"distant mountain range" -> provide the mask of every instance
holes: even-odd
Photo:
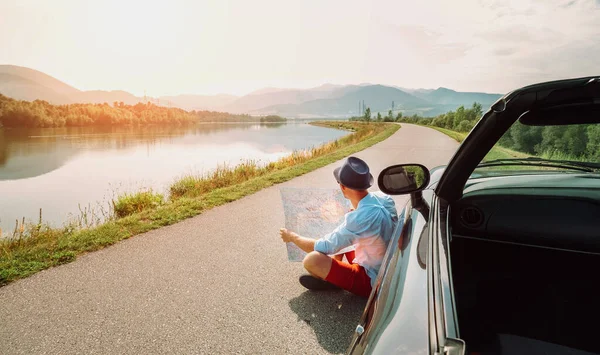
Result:
[[[209,110],[260,115],[275,114],[291,118],[298,117],[348,117],[358,114],[359,102],[364,102],[366,107],[370,107],[373,113],[379,112],[386,113],[394,106],[394,111],[408,114],[435,115],[453,110],[462,105],[469,106],[478,101],[486,108],[495,102],[502,95],[474,92],[458,92],[447,88],[429,89],[409,89],[396,86],[388,86],[364,83],[357,85],[343,85],[325,84],[311,89],[300,89],[264,88],[243,96],[225,95],[187,95],[165,96],[148,99],[157,104],[178,107],[188,110]],[[38,99],[45,100],[53,104],[121,102],[128,104],[135,104],[145,99],[124,91],[81,91],[44,73],[28,68],[10,65],[0,65],[0,94],[17,99],[32,101]]]

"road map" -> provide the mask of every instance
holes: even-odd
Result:
[[[350,211],[351,205],[349,200],[345,199],[343,195],[339,189],[307,188],[290,188],[286,187],[280,189],[284,209],[285,219],[285,228],[307,238],[318,239],[331,232],[344,221],[345,214]],[[287,248],[288,260],[296,262],[302,261],[306,253],[302,250],[292,243],[286,243]]]

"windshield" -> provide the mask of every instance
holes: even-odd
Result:
[[[600,172],[600,124],[548,126],[528,126],[517,121],[500,139],[478,166],[474,173],[510,174],[521,173],[555,172],[559,171],[567,173],[572,172]]]

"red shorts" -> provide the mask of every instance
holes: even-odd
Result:
[[[349,262],[339,261],[332,258],[331,268],[325,280],[356,295],[363,297],[368,298],[371,292],[371,280],[362,266],[352,263],[355,257],[355,252],[352,251],[344,254]]]

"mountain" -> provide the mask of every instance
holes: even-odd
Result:
[[[15,99],[31,101],[38,99],[47,101],[54,104],[87,103],[112,103],[115,101],[121,101],[128,104],[134,104],[142,100],[125,91],[103,91],[99,90],[89,91],[81,91],[59,80],[39,71],[29,68],[11,65],[0,65],[0,92],[4,95]]]
[[[423,115],[431,116],[453,110],[460,106],[470,106],[475,102],[480,102],[485,109],[495,102],[502,95],[476,92],[460,92],[441,87],[437,89],[411,89],[398,86],[388,86],[365,83],[354,85],[339,85],[327,83],[316,87],[306,89],[278,88],[271,87],[261,89],[240,97],[226,94],[214,95],[179,95],[148,98],[152,102],[160,105],[177,107],[189,110],[201,110],[222,111],[234,113],[275,114],[290,117],[318,117],[331,116],[346,117],[359,114],[359,102],[364,102],[373,114],[380,112],[387,114],[394,102],[394,110],[409,114],[417,113]],[[0,93],[12,98],[31,101],[39,99],[55,104],[84,103],[106,103],[121,102],[132,105],[145,100],[125,91],[104,91],[100,90],[82,91],[39,71],[28,68],[11,65],[0,65]]]
[[[269,88],[265,90],[260,90],[241,97],[234,101],[230,104],[222,107],[222,109],[228,112],[237,113],[261,112],[272,111],[274,106],[289,105],[294,105],[322,99],[332,99],[341,97],[348,93],[359,89],[361,86],[351,85],[341,85],[325,84],[317,87],[306,89],[283,89]]]
[[[331,92],[335,90],[337,90],[344,87],[344,85],[338,85],[327,83],[311,89],[308,90],[319,92]]]
[[[395,86],[394,87],[399,89],[416,96],[420,97],[420,95],[427,94],[435,90],[433,89],[426,89],[420,88],[418,89],[406,88]]]
[[[470,105],[474,102],[480,103],[484,106],[490,106],[503,95],[497,94],[493,94],[474,92],[459,92],[441,87],[435,90],[417,90],[412,94],[433,103],[440,105]]]
[[[235,113],[242,113],[254,111],[269,106],[281,104],[294,104],[313,100],[329,94],[327,92],[321,93],[298,89],[289,89],[291,90],[275,91],[270,91],[266,93],[255,94],[242,96],[223,108],[227,111]]]
[[[294,90],[296,89],[282,88],[269,87],[265,88],[259,89],[249,93],[249,94],[246,95],[254,95],[267,94],[271,93],[285,91]]]
[[[29,101],[44,100],[54,104],[89,103],[107,103],[122,102],[126,104],[133,105],[139,102],[143,102],[143,98],[134,95],[128,92],[120,90],[108,91],[99,90],[81,91],[59,80],[37,70],[13,65],[0,65],[0,93],[11,98]],[[214,96],[200,95],[188,95],[166,96],[155,98],[148,98],[153,102],[157,102],[166,105],[170,102],[173,106],[191,110],[213,110],[230,103],[239,97],[223,94]]]
[[[402,87],[365,84],[359,85],[337,86],[328,86],[325,95],[318,96],[319,89],[315,88],[302,91],[302,93],[295,97],[296,102],[288,102],[276,104],[252,110],[253,114],[275,114],[290,117],[349,116],[358,114],[358,103],[364,101],[366,107],[370,108],[373,114],[380,112],[387,114],[394,102],[394,113],[400,111],[406,114],[416,114],[432,116],[444,113],[462,106],[469,107],[475,102],[480,103],[485,109],[495,102],[502,95],[474,92],[458,92],[447,88],[429,89],[402,89]],[[277,101],[275,97],[270,97],[271,101]]]
[[[368,86],[360,86],[344,87],[333,91],[329,96],[340,94],[331,98],[312,100],[296,104],[273,105],[262,109],[256,110],[256,113],[267,114],[276,114],[288,116],[317,115],[339,116],[348,115],[356,115],[358,111],[358,103],[364,101],[366,106],[371,108],[372,113],[380,111],[387,112],[391,107],[393,101],[397,109],[407,109],[426,108],[434,105],[426,101],[396,88],[380,85],[370,85]]]
[[[129,105],[134,105],[142,100],[141,98],[137,97],[132,94],[125,91],[118,90],[112,91],[93,90],[91,91],[83,91],[71,96],[71,97],[74,102],[87,103],[105,103],[113,104],[113,102],[122,102]]]
[[[303,89],[283,88],[269,87],[256,90],[246,95],[255,95],[268,94],[287,91],[312,91],[316,92],[323,91],[331,91],[343,87],[343,85],[338,85],[328,83],[309,89]]]
[[[239,97],[234,95],[222,94],[216,95],[187,95],[165,96],[161,96],[159,99],[161,104],[170,104],[173,106],[188,110],[217,110],[222,107],[235,101]]]
[[[9,65],[0,65],[0,93],[16,99],[32,101],[38,99],[40,99],[59,104],[72,102],[71,96],[79,93],[80,91],[72,87],[67,84],[39,71],[24,67]]]

